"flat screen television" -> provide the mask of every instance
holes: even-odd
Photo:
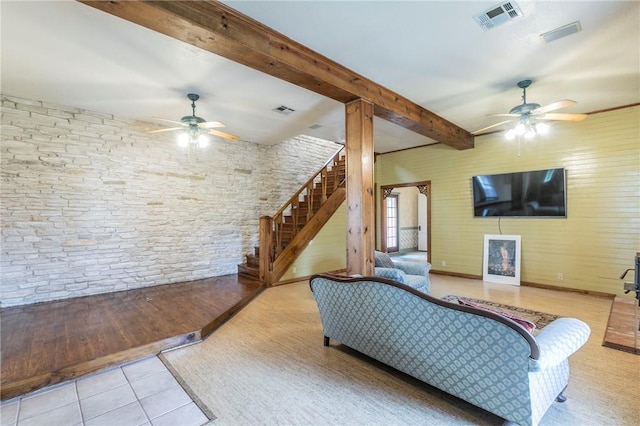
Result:
[[[566,217],[566,184],[564,168],[549,169],[501,174],[479,175],[472,178],[474,217]]]

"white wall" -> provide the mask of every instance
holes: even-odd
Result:
[[[401,187],[399,188],[394,188],[394,193],[399,193],[399,220],[400,234],[399,251],[417,250],[418,244],[418,200],[419,190],[415,187]]]
[[[175,135],[164,133],[150,135],[144,132],[156,128],[153,124],[128,120],[107,114],[23,99],[2,96],[1,203],[0,211],[2,215],[1,306],[11,306],[237,273],[237,266],[258,242],[258,224],[260,215],[272,215],[340,147],[332,142],[304,138],[291,140],[272,146],[217,140],[195,157],[190,157],[175,144]]]

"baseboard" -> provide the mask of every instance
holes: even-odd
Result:
[[[567,287],[562,287],[544,284],[535,283],[531,282],[521,282],[521,286],[525,286],[538,288],[556,291],[562,291],[567,292],[576,293],[598,297],[613,299],[615,298],[615,294],[595,291],[590,290],[578,289]]]
[[[471,274],[460,273],[447,271],[430,269],[430,274],[435,274],[462,278],[473,279],[482,280],[482,276],[475,275]]]
[[[531,282],[522,281],[519,285],[524,286],[538,288],[549,290],[576,293],[612,299],[615,299],[615,294],[581,289],[577,289],[568,287],[562,287]],[[429,273],[434,274],[443,275],[470,279],[483,280],[482,276],[470,274],[459,273],[432,269]]]

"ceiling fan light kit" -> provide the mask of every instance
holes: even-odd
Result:
[[[186,131],[182,133],[178,136],[178,143],[180,147],[187,148],[191,146],[195,148],[205,148],[209,143],[208,137],[204,134],[200,133],[196,125],[196,130],[191,127]]]
[[[505,133],[505,138],[508,140],[512,140],[519,136],[524,137],[524,139],[529,140],[533,139],[537,135],[545,135],[549,132],[550,126],[543,122],[532,123],[529,121],[523,122],[521,121],[513,128],[509,130]]]

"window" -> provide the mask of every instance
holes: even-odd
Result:
[[[399,224],[398,201],[398,195],[391,194],[386,199],[386,246],[388,252],[395,252],[399,251]]]

